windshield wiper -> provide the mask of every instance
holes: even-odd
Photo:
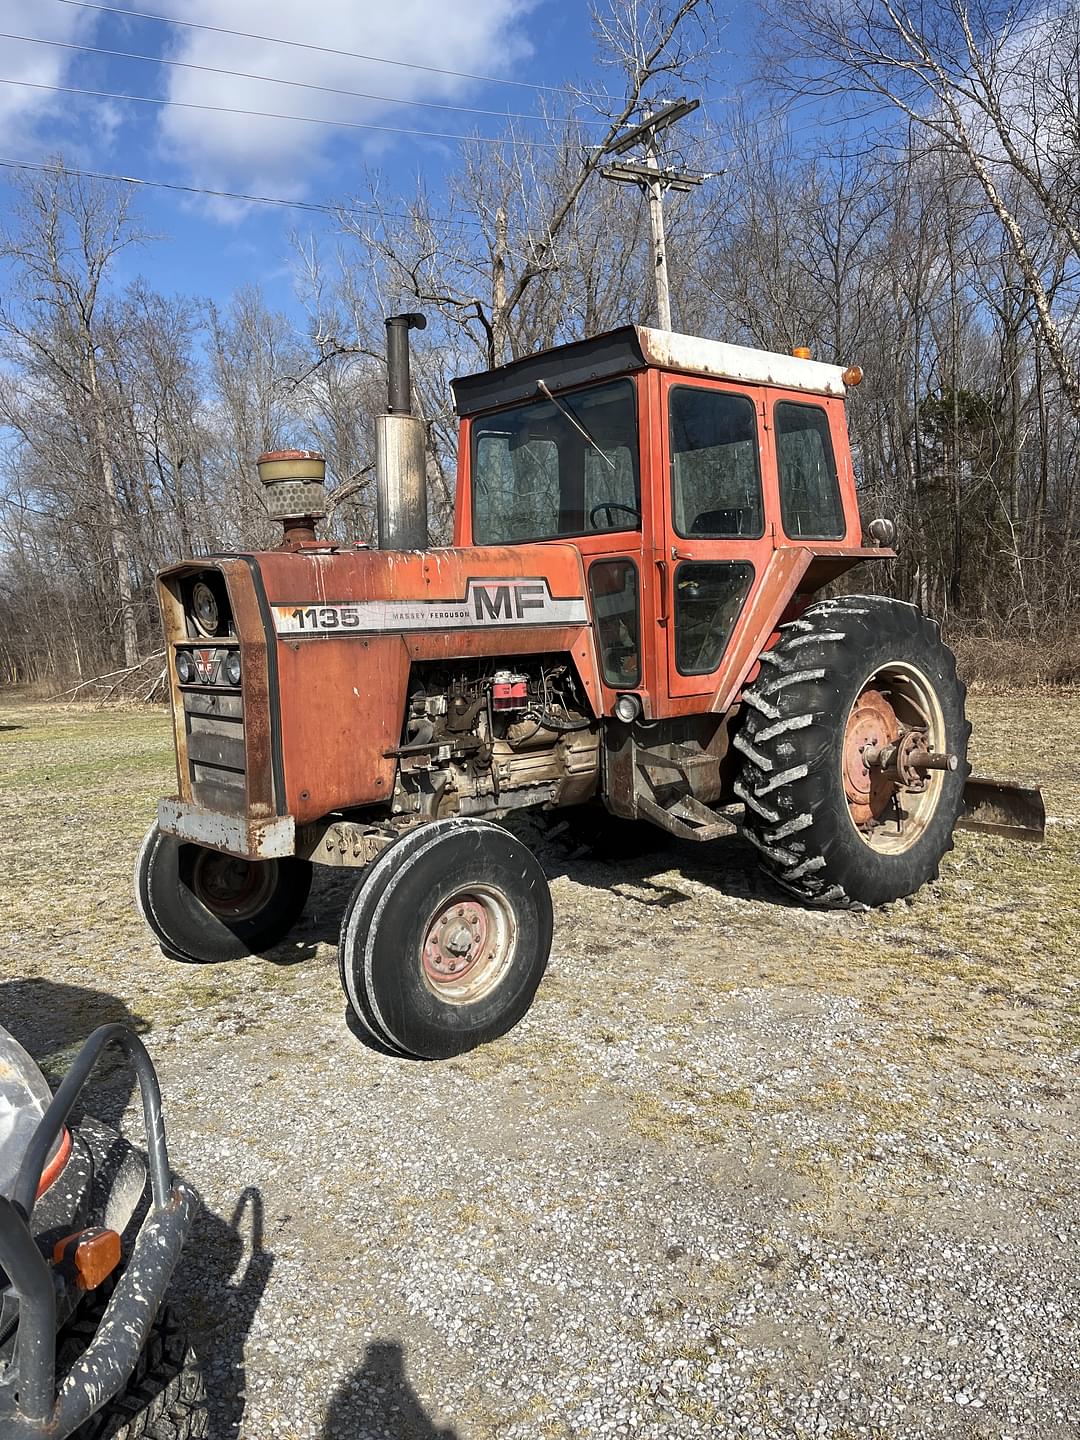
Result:
[[[614,473],[617,468],[616,464],[599,445],[585,426],[573,413],[570,409],[553,394],[544,379],[538,379],[537,384],[538,390],[563,414],[603,460]]]

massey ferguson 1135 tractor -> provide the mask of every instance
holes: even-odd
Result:
[[[461,433],[454,545],[428,547],[424,423],[412,414],[407,333],[423,316],[389,319],[389,407],[377,420],[378,549],[317,538],[325,503],[323,458],[295,450],[261,456],[269,512],[284,524],[284,541],[272,551],[216,555],[169,567],[159,577],[175,728],[178,792],[164,801],[136,865],[139,906],[165,951],[185,960],[222,961],[278,943],[303,912],[314,862],[359,870],[339,939],[342,978],[356,1018],[386,1047],[420,1057],[448,1057],[506,1031],[528,1010],[549,956],[553,918],[545,875],[530,850],[496,821],[514,809],[583,807],[704,843],[740,827],[778,883],[814,906],[875,906],[910,894],[933,877],[967,804],[965,689],[935,624],[912,605],[874,595],[815,596],[856,564],[891,557],[892,524],[874,520],[864,546],[845,420],[845,392],[861,371],[637,326],[568,344],[453,382]],[[967,808],[1006,833],[1039,834],[1041,797],[995,782],[969,783]]]

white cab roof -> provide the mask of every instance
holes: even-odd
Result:
[[[671,370],[758,385],[767,385],[841,397],[845,396],[844,367],[772,352],[637,325],[636,331],[643,356],[648,364]]]

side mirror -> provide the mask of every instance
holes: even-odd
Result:
[[[869,536],[876,545],[886,548],[892,548],[896,538],[896,524],[891,520],[883,517],[879,517],[872,520],[867,527]]]

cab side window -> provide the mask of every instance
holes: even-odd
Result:
[[[717,390],[678,386],[671,389],[669,403],[674,525],[679,536],[703,538],[759,538],[765,533],[755,406],[749,397]]]
[[[819,406],[779,401],[775,407],[775,435],[782,521],[785,533],[791,538],[842,539],[846,529],[827,412]]]

